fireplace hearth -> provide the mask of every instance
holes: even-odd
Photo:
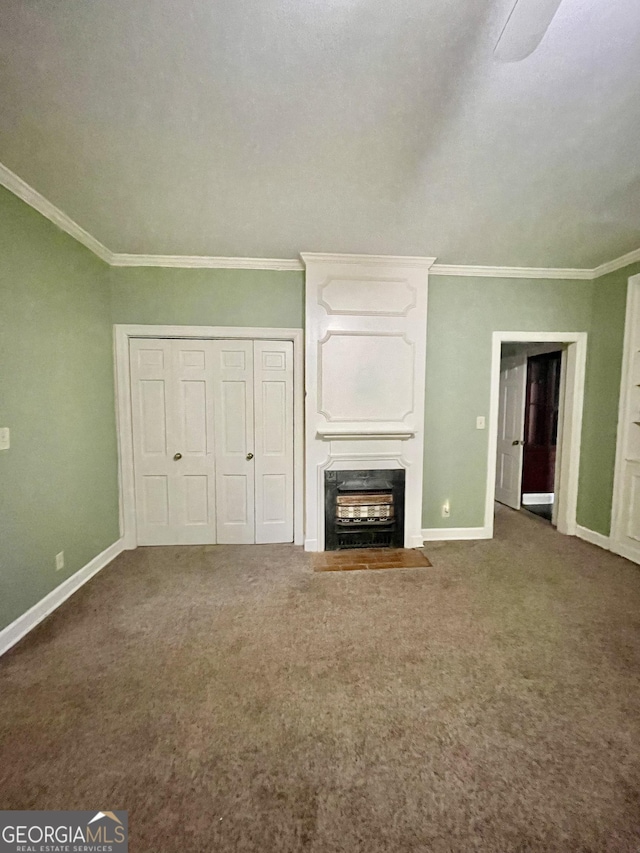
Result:
[[[354,548],[402,548],[404,544],[404,511],[405,469],[325,471],[325,550],[334,550]]]

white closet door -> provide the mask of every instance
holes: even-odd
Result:
[[[255,435],[255,542],[260,543],[284,543],[293,541],[293,346],[291,341],[260,341],[254,342]]]
[[[217,541],[221,544],[250,544],[255,542],[254,477],[253,347],[253,341],[214,341],[213,379],[215,398],[216,488]]]
[[[214,414],[212,367],[214,356],[212,342],[204,340],[176,340],[172,342],[174,376],[173,439],[173,461],[174,483],[173,522],[179,533],[176,544],[216,544],[214,425]],[[175,454],[180,454],[181,459],[175,460]]]
[[[132,410],[137,528],[137,542],[142,545],[215,543],[215,491],[213,446],[213,414],[211,368],[212,357],[211,342],[138,339],[130,342]]]
[[[171,426],[169,410],[172,394],[172,361],[171,342],[166,340],[130,340],[130,351],[132,410],[137,531],[137,542],[142,545],[173,544],[175,535],[170,516],[170,494],[172,487],[173,464],[169,452]]]
[[[498,423],[496,484],[495,499],[515,509],[521,509],[521,489],[523,454],[524,414],[527,366],[526,355],[505,358],[501,362],[499,410]]]

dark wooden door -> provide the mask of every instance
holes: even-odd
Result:
[[[528,357],[524,437],[522,493],[554,493],[554,483],[558,422],[561,351]]]

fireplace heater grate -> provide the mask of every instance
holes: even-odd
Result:
[[[402,547],[404,535],[403,527],[404,515],[404,469],[379,472],[373,471],[325,472],[325,550],[371,547]]]

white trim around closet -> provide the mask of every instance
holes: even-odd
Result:
[[[114,328],[115,383],[120,507],[120,532],[125,549],[137,548],[131,405],[129,350],[129,338],[233,339],[272,340],[289,340],[293,342],[294,358],[294,545],[302,545],[304,540],[303,519],[304,495],[304,365],[303,346],[304,334],[302,329],[280,328],[142,325],[131,325],[117,324]]]

